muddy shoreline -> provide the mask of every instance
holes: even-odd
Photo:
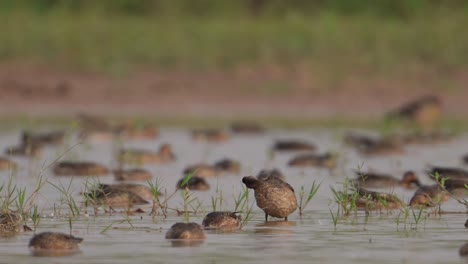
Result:
[[[181,70],[162,71],[155,69],[145,69],[123,76],[115,76],[58,69],[54,67],[24,63],[0,63],[0,117],[25,116],[70,116],[80,112],[86,112],[111,116],[127,115],[169,117],[203,117],[232,118],[245,117],[326,118],[377,119],[388,111],[416,97],[428,94],[436,94],[442,98],[446,114],[451,117],[466,118],[464,103],[468,97],[467,74],[461,73],[453,76],[450,86],[443,87],[440,82],[435,81],[436,76],[411,76],[405,79],[379,78],[365,79],[365,76],[356,75],[342,78],[333,85],[318,82],[313,74],[300,68],[289,70],[279,67],[266,67],[200,72]]]

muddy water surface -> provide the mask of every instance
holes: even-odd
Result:
[[[375,157],[364,157],[342,144],[342,131],[315,129],[297,131],[271,130],[263,135],[234,135],[230,141],[218,144],[193,142],[187,130],[165,128],[158,139],[149,141],[101,142],[80,142],[73,132],[64,147],[47,147],[44,154],[38,159],[12,158],[20,164],[18,172],[0,171],[0,180],[6,184],[11,174],[15,184],[31,193],[41,173],[48,182],[66,187],[76,201],[83,201],[80,192],[84,191],[86,182],[97,181],[93,179],[53,176],[49,165],[57,159],[91,160],[100,162],[110,167],[116,167],[113,153],[121,146],[156,150],[161,143],[171,143],[178,161],[167,165],[146,165],[162,185],[168,195],[174,191],[176,183],[182,176],[182,171],[187,165],[202,162],[212,163],[222,158],[231,158],[242,163],[241,175],[227,175],[207,179],[212,188],[206,192],[194,192],[192,196],[198,200],[191,205],[200,209],[198,213],[190,215],[190,221],[201,223],[205,214],[213,210],[212,197],[222,197],[222,204],[217,204],[218,210],[235,210],[234,198],[242,192],[241,177],[248,175],[255,175],[263,168],[278,168],[285,174],[289,183],[298,191],[303,186],[308,190],[314,180],[321,183],[321,187],[300,218],[297,210],[289,218],[289,222],[283,222],[279,218],[265,224],[263,212],[253,204],[253,216],[241,230],[229,233],[208,231],[207,239],[200,245],[191,247],[175,247],[163,237],[174,222],[185,221],[184,217],[170,210],[167,218],[160,216],[153,218],[148,215],[151,206],[140,206],[146,213],[127,216],[122,212],[108,214],[100,210],[96,216],[92,208],[81,207],[80,215],[72,218],[72,234],[84,238],[80,254],[60,258],[32,257],[27,246],[33,232],[25,232],[13,237],[0,238],[0,263],[143,263],[147,262],[162,263],[168,262],[177,263],[282,263],[328,262],[337,263],[392,263],[465,263],[458,255],[458,248],[468,240],[468,231],[463,226],[467,218],[465,207],[453,200],[442,205],[442,210],[451,213],[438,216],[428,215],[417,226],[411,212],[408,220],[404,222],[400,211],[376,212],[368,216],[362,211],[347,218],[340,218],[335,226],[331,213],[337,210],[330,187],[340,189],[346,177],[354,177],[352,170],[359,167],[363,170],[372,169],[393,174],[398,177],[407,169],[415,170],[423,184],[432,183],[423,172],[428,164],[452,166],[461,166],[460,157],[468,151],[468,138],[465,134],[448,143],[429,146],[413,146],[405,148],[405,154]],[[294,154],[277,153],[272,154],[269,150],[276,139],[303,139],[318,144],[319,152],[332,151],[339,154],[339,166],[334,170],[311,168],[289,168],[286,163]],[[51,184],[45,183],[36,199],[42,216],[36,232],[51,231],[70,232],[70,211],[64,200],[64,195]],[[18,143],[20,129],[2,131],[0,138],[0,150]],[[183,210],[183,197],[177,192],[169,201],[169,207]],[[396,188],[391,190],[406,202],[410,199],[414,191]],[[112,175],[98,177],[101,183],[115,183]],[[254,201],[251,190],[249,204]],[[30,220],[27,225],[34,226]]]

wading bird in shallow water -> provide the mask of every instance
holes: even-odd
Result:
[[[254,190],[257,206],[265,212],[265,221],[268,221],[268,215],[279,218],[283,218],[287,221],[289,215],[297,209],[297,202],[294,190],[289,184],[277,178],[271,177],[267,178],[264,180],[260,180],[253,176],[243,177],[242,181],[246,186],[246,187]]]

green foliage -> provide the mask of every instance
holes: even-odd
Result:
[[[321,185],[321,181],[318,185],[315,180],[314,180],[310,189],[306,197],[304,186],[301,186],[301,188],[299,192],[299,213],[300,217],[302,217],[304,210],[316,194]]]
[[[467,1],[457,0],[448,1],[426,0],[323,0],[319,1],[297,0],[286,1],[282,0],[245,0],[241,1],[219,0],[101,0],[97,1],[81,0],[2,0],[0,6],[1,10],[25,9],[40,13],[52,12],[58,10],[73,13],[87,12],[91,11],[125,15],[154,16],[154,15],[163,16],[177,15],[184,16],[216,16],[220,17],[228,15],[273,16],[286,16],[292,14],[311,15],[321,12],[333,12],[345,15],[368,14],[401,18],[409,17],[420,12],[427,12],[442,9],[454,10],[468,7]]]
[[[69,184],[64,186],[60,180],[58,184],[54,184],[54,183],[48,180],[47,181],[48,183],[60,192],[61,196],[61,205],[66,205],[69,209],[69,211],[73,217],[75,216],[79,216],[80,214],[80,209],[73,196],[73,190],[71,189],[72,185],[73,177],[69,182]]]
[[[330,186],[332,192],[334,197],[334,201],[338,206],[337,214],[336,217],[339,217],[341,212],[341,215],[346,217],[350,215],[352,212],[357,213],[357,202],[359,198],[359,193],[356,191],[350,191],[355,189],[355,188],[350,181],[348,177],[346,177],[341,190],[338,190]]]
[[[467,8],[468,1],[378,0],[281,1],[277,0],[226,1],[208,0],[189,1],[175,0],[103,0],[99,1],[71,0],[44,0],[28,1],[4,0],[0,7],[0,13],[5,23],[0,23],[0,60],[25,59],[74,68],[98,71],[106,71],[117,74],[124,73],[141,65],[152,65],[164,68],[171,67],[192,67],[196,69],[230,67],[254,62],[258,64],[301,62],[309,63],[316,69],[334,73],[329,78],[337,82],[346,75],[346,68],[390,74],[394,71],[410,72],[418,70],[418,66],[430,70],[445,70],[468,65],[468,37],[464,25],[468,24]],[[254,2],[262,2],[260,17],[252,17],[251,9]],[[272,87],[281,93],[290,91],[289,84],[280,84]]]

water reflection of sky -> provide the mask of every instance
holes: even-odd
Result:
[[[144,167],[161,180],[168,193],[174,192],[176,182],[182,177],[182,172],[186,165],[202,162],[212,163],[222,158],[229,158],[240,161],[243,167],[241,175],[226,175],[222,177],[208,179],[212,189],[207,192],[197,192],[193,194],[202,204],[206,212],[212,211],[211,198],[219,194],[223,196],[222,210],[234,210],[234,197],[242,191],[241,176],[256,174],[263,168],[278,168],[285,174],[289,183],[298,191],[302,185],[308,190],[315,179],[323,184],[300,220],[297,211],[289,218],[289,223],[272,222],[267,225],[263,223],[264,215],[254,204],[254,216],[242,231],[229,233],[208,233],[206,241],[196,247],[173,247],[164,237],[165,232],[175,221],[184,221],[182,216],[170,215],[168,219],[159,218],[153,219],[146,214],[131,216],[132,227],[126,222],[123,214],[105,215],[94,218],[92,214],[89,218],[80,215],[73,223],[73,234],[84,238],[82,254],[65,258],[54,259],[54,263],[124,263],[133,262],[216,263],[228,261],[232,263],[297,263],[310,262],[373,263],[377,260],[386,263],[416,263],[459,262],[458,249],[466,240],[466,231],[463,225],[466,220],[466,214],[448,214],[429,218],[420,224],[417,231],[412,229],[414,225],[397,224],[398,211],[383,214],[375,213],[366,219],[365,214],[361,212],[356,216],[340,220],[335,231],[329,209],[332,196],[329,186],[340,187],[346,176],[354,177],[352,170],[362,165],[363,170],[373,169],[400,177],[405,170],[411,169],[416,171],[424,185],[432,182],[422,173],[428,164],[454,166],[460,166],[460,156],[467,153],[468,137],[461,137],[451,142],[434,146],[416,146],[406,148],[406,154],[380,157],[363,157],[341,144],[339,132],[323,130],[308,130],[294,131],[272,130],[265,135],[255,136],[236,136],[226,143],[216,144],[193,143],[187,130],[176,129],[163,129],[158,140],[142,142],[126,142],[123,146],[156,150],[161,143],[171,143],[178,159],[175,163],[167,165],[148,165]],[[276,139],[290,139],[302,139],[315,143],[319,148],[318,152],[333,151],[340,155],[338,168],[333,171],[311,168],[304,169],[288,168],[286,164],[293,154],[276,154],[272,157],[268,150]],[[50,217],[60,206],[63,217],[67,215],[67,207],[59,202],[62,196],[51,184],[45,184],[37,200],[43,216],[38,231],[54,230],[68,232],[69,224],[67,217],[58,218]],[[33,162],[20,158],[13,159],[21,164],[14,178],[17,185],[32,190],[41,170],[65,152],[66,147],[47,148],[42,158]],[[20,262],[39,263],[47,259],[31,259],[27,246],[31,234],[25,233],[12,238],[0,238],[0,254],[4,263]],[[116,145],[109,142],[97,144],[86,143],[75,146],[64,155],[70,158],[96,161],[114,167],[112,155]],[[79,193],[84,190],[84,178],[54,177],[49,169],[44,169],[42,176],[55,184],[69,185],[76,200],[81,201]],[[18,141],[18,131],[8,131],[0,137],[0,150]],[[441,207],[447,211],[465,211],[463,207],[454,201],[450,201]],[[391,190],[407,202],[413,191],[397,189]],[[178,193],[169,202],[172,207],[182,208],[182,196]],[[114,183],[112,175],[99,178],[101,182]],[[190,217],[191,221],[201,223],[204,214]],[[1,171],[0,177],[3,183],[7,181],[9,172]],[[111,223],[115,224],[104,234],[99,233]],[[74,137],[67,146],[73,145],[76,141]],[[251,190],[249,203],[254,202]],[[149,205],[144,210],[149,213]]]

